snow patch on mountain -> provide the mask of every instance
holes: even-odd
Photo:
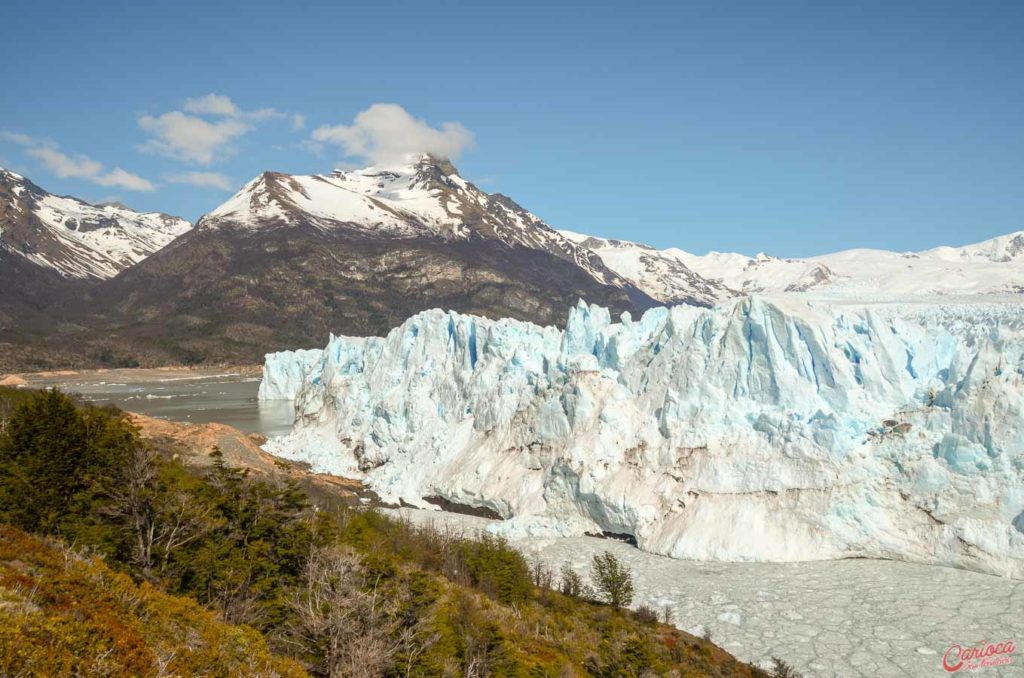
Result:
[[[333,337],[320,356],[268,355],[265,372],[280,396],[295,396],[297,419],[292,433],[268,444],[273,453],[310,462],[317,471],[358,476],[387,500],[425,506],[426,495],[492,509],[508,519],[500,528],[515,534],[558,535],[609,532],[634,535],[641,549],[681,558],[782,561],[876,557],[955,566],[1024,578],[1024,340],[1021,305],[999,307],[1019,322],[1012,327],[995,316],[964,334],[951,319],[900,320],[898,309],[825,305],[792,296],[778,299],[749,298],[708,309],[689,306],[656,309],[613,323],[607,310],[582,304],[571,311],[566,330],[434,311],[419,313],[382,338]]]
[[[1024,294],[1024,256],[1016,243],[1024,243],[1024,233],[1017,233],[961,248],[944,247],[920,252],[899,253],[872,249],[855,249],[812,258],[808,261],[825,265],[839,277],[821,290],[824,294],[837,298],[900,296],[940,297],[952,295]]]

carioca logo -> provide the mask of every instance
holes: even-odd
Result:
[[[1009,655],[1015,652],[1016,648],[1014,641],[1006,641],[994,644],[983,641],[974,647],[965,647],[955,644],[950,647],[943,656],[942,665],[946,672],[956,672],[962,669],[973,669],[1010,664],[1014,661]]]

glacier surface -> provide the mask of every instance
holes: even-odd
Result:
[[[268,354],[261,397],[296,399],[296,422],[291,433],[267,443],[273,453],[310,462],[315,470],[361,478],[385,500],[427,507],[426,496],[492,509],[507,519],[495,528],[515,535],[570,536],[591,533],[629,534],[643,550],[680,558],[734,561],[790,561],[875,557],[948,565],[1024,579],[1024,337],[1019,322],[1024,306],[1003,307],[986,322],[931,319],[918,310],[911,321],[899,318],[899,308],[843,307],[794,298],[749,297],[707,309],[678,305],[613,322],[607,309],[581,303],[571,311],[565,331],[507,319],[496,321],[437,310],[419,313],[382,338],[332,337],[323,351]]]

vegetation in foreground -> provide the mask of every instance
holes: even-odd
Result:
[[[4,675],[420,676],[766,676],[707,642],[660,622],[656,610],[623,610],[632,600],[632,574],[608,554],[595,559],[591,581],[567,567],[557,575],[540,564],[530,564],[502,539],[427,529],[321,499],[316,507],[296,485],[231,468],[217,455],[205,471],[191,469],[155,450],[118,410],[83,407],[61,393],[0,390],[0,522],[8,524],[0,530],[0,672]]]

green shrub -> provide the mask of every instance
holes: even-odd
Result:
[[[617,559],[612,553],[606,551],[593,557],[592,566],[593,570],[592,575],[594,587],[598,595],[606,602],[616,608],[628,607],[632,601],[634,589],[632,574],[628,567]]]

